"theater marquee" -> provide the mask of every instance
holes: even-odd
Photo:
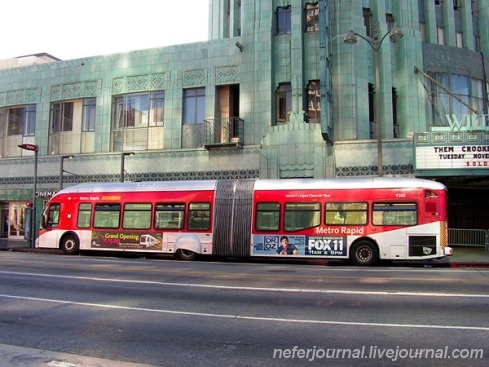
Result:
[[[414,158],[415,162],[414,169],[416,175],[489,175],[489,132],[483,131],[437,132],[415,134],[414,139]]]

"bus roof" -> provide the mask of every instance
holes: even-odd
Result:
[[[406,188],[410,189],[419,188],[424,188],[434,190],[443,190],[447,188],[444,185],[435,181],[423,179],[400,177],[350,177],[346,178],[322,179],[293,179],[285,180],[281,179],[263,180],[257,180],[255,186],[255,190],[274,190],[289,189],[293,190],[310,189],[370,189],[381,188],[385,189],[394,188]]]
[[[80,184],[66,188],[58,193],[88,193],[111,192],[139,192],[162,191],[210,191],[215,189],[217,180],[190,180],[188,181],[163,181],[135,182],[113,183],[94,183]]]
[[[391,188],[424,188],[434,190],[443,190],[447,188],[444,185],[438,182],[425,179],[421,179],[400,177],[350,177],[346,178],[324,179],[303,178],[305,179],[255,179],[255,190],[261,190],[265,191],[274,190],[333,189],[365,189],[382,188],[386,189]],[[162,191],[210,191],[215,190],[218,180],[189,180],[187,181],[163,181],[112,183],[96,183],[80,184],[66,188],[59,192],[64,194],[77,193],[118,192],[139,192]]]

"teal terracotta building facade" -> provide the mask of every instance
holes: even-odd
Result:
[[[24,66],[21,58],[0,70],[0,218],[5,224],[1,232],[2,239],[23,240],[26,202],[33,199],[34,169],[34,152],[19,148],[24,143],[38,146],[36,186],[37,219],[44,200],[62,187],[84,182],[139,181],[212,179],[376,176],[381,162],[383,175],[428,177],[446,183],[453,193],[451,206],[461,206],[459,197],[472,198],[466,207],[488,203],[489,151],[488,104],[489,2],[462,0],[351,0],[209,0],[209,41],[63,61],[49,55],[34,55],[34,62]],[[452,214],[452,223],[464,228],[489,228],[488,221],[467,213],[461,218]],[[462,161],[455,161],[461,149],[472,151]],[[398,28],[403,36],[391,41],[392,30]],[[438,152],[449,152],[443,160]]]

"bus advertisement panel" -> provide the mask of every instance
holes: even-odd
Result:
[[[131,232],[101,231],[92,231],[91,249],[114,249],[135,250],[162,251],[162,238],[161,234],[142,234]]]
[[[288,255],[300,256],[301,255],[305,256],[338,257],[347,257],[346,237],[342,236],[306,236],[276,235],[253,235],[252,255],[261,256]],[[284,243],[287,239],[288,243],[287,247],[284,251]]]

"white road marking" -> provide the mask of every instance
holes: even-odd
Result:
[[[480,331],[489,332],[489,327],[468,326],[458,325],[435,325],[413,324],[383,323],[361,322],[334,321],[328,320],[298,319],[294,319],[267,317],[263,317],[240,315],[220,314],[180,311],[144,308],[115,305],[69,301],[43,298],[19,296],[0,294],[0,298],[6,298],[37,302],[44,302],[71,305],[99,308],[133,311],[186,316],[207,317],[226,319],[272,322],[290,323],[315,324],[353,326],[383,327],[404,328],[429,329],[461,330]]]
[[[185,287],[215,289],[249,291],[279,292],[294,293],[325,294],[360,295],[391,296],[398,296],[437,297],[454,298],[458,297],[471,298],[489,298],[489,294],[474,294],[452,293],[420,292],[375,291],[332,290],[316,289],[288,288],[262,287],[232,286],[208,284],[179,283],[151,281],[122,279],[87,277],[49,274],[0,271],[0,274],[22,275],[27,276],[55,278],[106,282],[133,284],[142,284],[166,286]]]

